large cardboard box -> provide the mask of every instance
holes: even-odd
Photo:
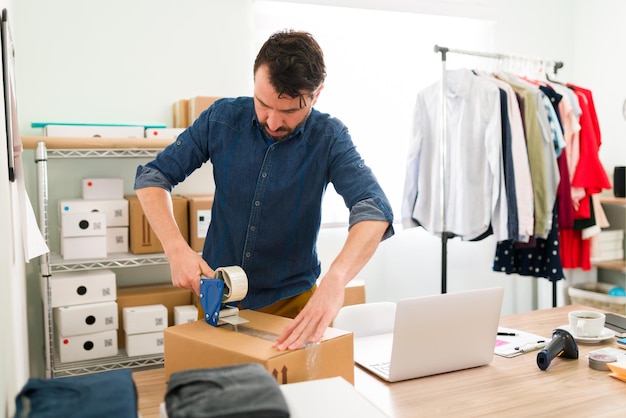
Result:
[[[172,112],[173,128],[180,128],[184,129],[190,126],[189,117],[189,99],[182,99],[173,103]]]
[[[200,195],[184,195],[188,202],[189,220],[189,243],[192,249],[198,252],[202,252],[205,241],[206,235],[211,219],[211,212],[213,201],[213,194],[202,194]]]
[[[134,254],[140,254],[159,253],[163,252],[162,244],[156,236],[146,217],[139,201],[136,195],[126,195],[125,197],[129,202],[129,220],[130,252]],[[189,239],[188,212],[186,199],[180,196],[172,195],[172,201],[175,219],[183,237],[187,240]]]
[[[366,302],[366,296],[365,285],[363,281],[355,279],[346,284],[345,291],[344,302],[343,306],[355,305],[356,304],[362,304]]]
[[[292,383],[339,376],[354,384],[353,333],[333,328],[328,328],[321,342],[298,350],[280,351],[273,346],[275,338],[293,319],[286,318],[249,310],[243,310],[238,314],[249,322],[237,326],[237,331],[230,325],[214,327],[201,320],[170,327],[164,330],[165,347],[164,352],[166,381],[174,372],[192,369],[218,367],[246,363],[259,363],[275,376],[279,384]]]
[[[190,99],[188,103],[189,109],[188,108],[189,125],[193,124],[203,111],[207,109],[216,101],[223,97],[209,96],[197,96]]]
[[[191,305],[193,291],[176,287],[169,284],[163,284],[161,285],[146,285],[119,287],[117,291],[118,317],[123,319],[123,308],[130,307],[143,306],[161,304],[167,307],[168,313],[168,324],[174,324],[174,308],[178,306]],[[118,341],[120,348],[124,348],[125,338],[122,326],[118,328]]]

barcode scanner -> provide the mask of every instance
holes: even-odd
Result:
[[[547,344],[545,348],[540,351],[537,356],[537,365],[542,370],[546,370],[549,366],[553,358],[558,357],[573,359],[578,359],[579,355],[577,343],[572,335],[568,331],[558,328],[553,331],[552,340]]]

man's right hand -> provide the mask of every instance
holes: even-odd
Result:
[[[172,281],[173,285],[177,287],[186,288],[192,290],[197,295],[199,295],[200,278],[203,276],[209,278],[214,278],[214,272],[200,255],[188,246],[183,247],[169,253],[166,253],[170,266]]]
[[[198,296],[201,276],[213,278],[214,272],[196,251],[191,248],[180,232],[174,217],[170,193],[166,190],[158,187],[147,187],[135,190],[144,212],[152,228],[162,244],[169,262],[173,285],[193,290]]]

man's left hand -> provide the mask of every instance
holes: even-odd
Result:
[[[313,294],[308,302],[302,310],[286,328],[276,341],[276,348],[279,350],[291,350],[300,348],[309,343],[316,343],[321,340],[327,327],[331,324],[344,302],[344,288],[342,282],[329,280],[325,278]]]

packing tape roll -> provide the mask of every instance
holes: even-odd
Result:
[[[220,279],[224,281],[224,293],[222,299],[222,303],[241,301],[247,295],[248,287],[248,280],[246,275],[242,268],[238,266],[230,266],[226,267],[221,267],[215,270],[215,278]]]

